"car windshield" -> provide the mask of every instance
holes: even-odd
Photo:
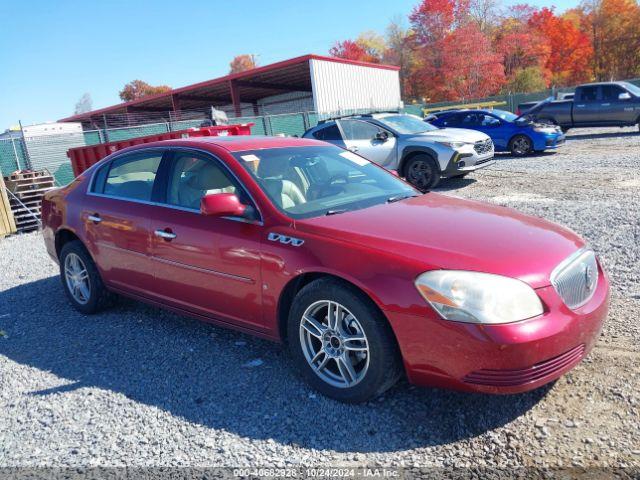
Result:
[[[632,93],[637,96],[640,96],[640,87],[628,82],[622,82],[622,85],[628,90]]]
[[[293,218],[306,218],[343,213],[352,210],[360,209],[419,195],[419,192],[386,170],[353,153],[334,146],[306,146],[245,151],[236,153],[235,157],[252,176],[277,208]]]
[[[425,133],[423,132],[438,130],[438,128],[413,115],[391,115],[376,119],[381,123],[400,134],[414,134]]]
[[[506,121],[511,122],[515,121],[518,117],[518,116],[510,112],[501,110],[493,110],[492,113],[500,118],[505,120]]]

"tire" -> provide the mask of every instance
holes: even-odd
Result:
[[[60,275],[64,291],[74,308],[84,314],[94,314],[105,308],[113,298],[111,293],[105,287],[95,264],[81,241],[75,240],[65,244],[61,250],[59,258],[60,262]],[[85,283],[85,288],[80,287],[80,283]]]
[[[420,190],[424,192],[436,187],[440,180],[440,173],[435,161],[430,155],[424,154],[418,154],[408,160],[405,166],[404,171],[406,180]]]
[[[402,364],[393,333],[386,319],[367,296],[349,284],[334,279],[326,278],[317,280],[305,286],[295,297],[288,317],[288,344],[292,359],[307,382],[323,395],[347,403],[360,403],[376,397],[395,384],[402,373]],[[336,312],[336,306],[340,306],[338,315],[331,315],[331,319],[340,318],[337,328],[334,321],[330,326],[327,311]],[[345,342],[345,335],[352,336],[351,340]]]
[[[533,146],[531,139],[525,135],[516,135],[510,140],[509,145],[509,149],[512,155],[516,157],[520,157],[525,156],[532,152]]]
[[[561,131],[566,134],[570,129],[570,127],[561,127]]]

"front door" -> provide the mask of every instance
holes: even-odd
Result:
[[[369,160],[389,169],[397,167],[396,156],[396,138],[389,132],[375,125],[361,120],[349,119],[337,120],[346,146],[350,150],[364,157]],[[377,135],[382,132],[387,133],[387,138],[381,138]]]
[[[81,205],[80,217],[84,224],[87,247],[95,260],[105,282],[108,286],[149,297],[153,295],[154,281],[149,253],[151,240],[149,228],[149,217],[153,209],[151,202],[155,179],[161,162],[162,152],[157,151],[139,152],[121,156],[101,167],[95,174],[93,184]]]
[[[620,95],[628,92],[620,86],[613,84],[601,85],[601,106],[603,121],[612,125],[618,125],[626,123],[633,124],[637,118],[637,114],[633,106],[632,98],[626,99],[620,99]]]
[[[178,150],[163,165],[164,191],[159,205],[155,207],[150,220],[154,269],[158,292],[164,302],[186,310],[252,329],[264,330],[261,313],[261,306],[260,244],[263,228],[257,213],[255,219],[218,217],[207,216],[200,213],[200,200],[205,194],[218,193],[236,193],[244,204],[252,204],[245,191],[219,160],[208,154],[186,150]]]

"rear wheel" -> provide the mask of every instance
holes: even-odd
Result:
[[[76,240],[66,243],[61,250],[59,259],[61,280],[66,294],[74,308],[84,314],[93,314],[104,308],[112,297],[105,287],[94,262],[82,243]]]
[[[524,156],[530,153],[533,149],[531,140],[527,136],[523,135],[515,135],[511,140],[509,144],[509,148],[512,155],[517,157]]]
[[[324,395],[344,402],[355,403],[366,401],[379,395],[392,386],[401,374],[401,363],[391,328],[384,317],[361,292],[350,285],[333,279],[320,279],[304,287],[295,298],[290,313],[288,323],[288,343],[293,358],[307,382]]]
[[[405,177],[407,181],[423,192],[435,187],[440,182],[440,173],[433,158],[425,154],[420,154],[411,158],[407,163],[405,169]]]

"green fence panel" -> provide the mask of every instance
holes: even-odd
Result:
[[[5,176],[17,170],[26,168],[27,163],[26,156],[21,139],[2,139],[0,142],[0,173]]]
[[[273,135],[302,136],[305,131],[305,126],[303,114],[286,114],[284,115],[274,115],[270,116],[271,127]]]
[[[113,142],[131,139],[132,138],[142,137],[150,135],[154,135],[169,132],[168,124],[164,123],[155,124],[132,127],[112,129],[108,129],[107,138],[109,142]]]
[[[85,144],[88,145],[94,145],[98,144],[103,143],[104,136],[98,131],[86,131],[84,132],[83,132]]]

